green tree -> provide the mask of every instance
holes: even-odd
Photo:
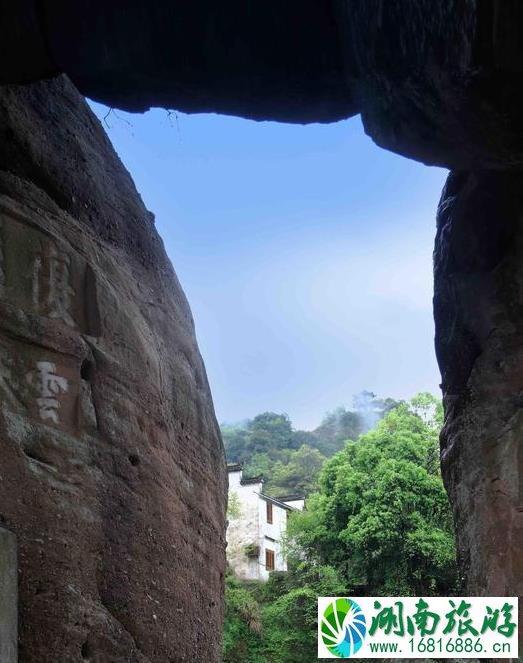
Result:
[[[316,640],[317,624],[317,595],[313,588],[302,586],[286,593],[264,608],[263,614],[264,620],[264,647],[265,661],[273,663],[312,663],[317,660],[317,644]]]
[[[227,516],[228,520],[234,520],[240,518],[242,514],[242,507],[240,499],[236,492],[230,492],[229,494],[227,508]]]
[[[249,477],[253,477],[262,475],[264,477],[270,477],[272,474],[272,469],[275,461],[270,456],[268,453],[255,453],[250,459],[247,464],[244,465],[244,476]]]
[[[238,580],[228,573],[225,583],[225,616],[223,636],[223,657],[224,663],[267,663],[261,651],[262,645],[262,619],[260,606],[252,593]]]
[[[457,590],[454,540],[449,506],[441,481],[438,458],[438,436],[442,423],[442,404],[429,394],[421,393],[407,403],[381,402],[385,415],[374,429],[345,444],[342,450],[326,461],[316,448],[304,444],[295,449],[281,447],[280,443],[288,433],[285,422],[275,425],[277,443],[266,442],[266,450],[252,454],[250,467],[258,473],[270,472],[273,478],[271,490],[285,492],[284,488],[302,486],[304,491],[318,489],[308,497],[306,511],[292,513],[289,520],[287,548],[289,568],[287,573],[271,573],[268,583],[243,583],[228,577],[226,585],[226,613],[224,643],[224,663],[313,663],[316,659],[316,596],[342,596],[356,593],[394,595],[423,595],[452,593]],[[266,433],[272,425],[265,417],[255,429]],[[306,481],[316,475],[323,462],[318,480]],[[367,397],[377,408],[375,395]]]
[[[317,596],[344,595],[346,590],[336,570],[329,566],[319,566],[299,560],[291,560],[289,572],[272,572],[267,583],[241,582],[229,574],[226,578],[226,606],[223,643],[224,663],[312,663],[316,662]]]
[[[223,424],[221,426],[221,433],[227,458],[229,462],[243,462],[249,457],[250,453],[248,446],[248,431],[241,425],[234,426]]]
[[[256,476],[261,475],[265,478],[264,490],[272,495],[297,492],[306,493],[317,488],[318,475],[325,458],[317,449],[303,443],[304,440],[316,440],[314,434],[306,431],[294,431],[289,417],[285,414],[266,412],[257,416],[242,426],[222,426],[222,434],[227,456],[229,462],[243,462],[245,476]]]
[[[455,588],[456,576],[454,539],[450,509],[435,459],[437,455],[440,406],[434,397],[423,394],[389,412],[373,430],[360,437],[357,442],[350,442],[325,464],[320,480],[320,491],[309,499],[307,510],[291,519],[289,527],[297,549],[310,560],[321,564],[328,562],[337,569],[350,587],[363,587],[368,594],[423,594],[451,592]]]
[[[228,462],[251,462],[255,455],[266,453],[274,460],[277,455],[286,450],[295,449],[300,446],[299,439],[294,436],[294,432],[288,415],[266,412],[258,415],[245,423],[234,426],[228,425],[222,425],[221,430]]]
[[[300,446],[305,445],[312,447],[316,447],[317,438],[313,431],[294,430],[292,434],[293,444],[293,448],[299,448]]]
[[[290,452],[286,462],[278,461],[274,463],[270,477],[270,482],[266,491],[275,496],[289,494],[294,492],[305,495],[309,494],[318,488],[318,481],[320,472],[326,459],[318,450],[306,445],[302,445],[298,450]]]
[[[350,439],[355,440],[363,431],[363,421],[360,415],[343,407],[338,408],[326,414],[321,423],[313,432],[316,439],[315,447],[326,456],[331,456],[342,448],[345,442]]]
[[[317,596],[344,595],[347,591],[336,570],[329,566],[320,566],[299,560],[290,560],[290,570],[286,573],[272,573],[262,592],[263,653],[267,662],[276,663],[315,663],[317,659]]]
[[[247,427],[248,435],[248,445],[251,453],[275,451],[294,447],[292,424],[287,414],[278,414],[271,412],[266,412],[256,416],[249,422]]]

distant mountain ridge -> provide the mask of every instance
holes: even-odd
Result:
[[[400,402],[390,398],[380,399],[373,392],[364,391],[353,398],[353,409],[349,410],[342,406],[326,414],[318,427],[312,431],[295,430],[288,415],[284,413],[264,412],[240,424],[222,425],[221,429],[228,463],[242,463],[245,477],[263,475],[265,481],[264,490],[271,495],[298,493],[306,495],[316,489],[318,476],[325,460],[341,450],[347,440],[355,440],[362,434],[373,428],[386,413],[398,406]]]

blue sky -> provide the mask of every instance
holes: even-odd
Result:
[[[443,169],[430,168],[377,148],[363,131],[359,117],[329,125],[294,126],[213,115],[169,114],[161,109],[142,115],[111,112],[104,126],[149,209],[155,213],[158,228],[191,305],[219,421],[239,421],[266,410],[288,412],[296,427],[314,428],[325,412],[342,404],[350,406],[353,394],[365,389],[396,398],[406,398],[423,389],[438,394],[439,377],[433,350],[432,289],[432,247],[435,230],[435,210],[446,173]],[[93,103],[94,110],[102,119],[108,109]]]

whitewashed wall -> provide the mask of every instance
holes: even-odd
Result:
[[[241,579],[267,580],[270,572],[266,568],[266,550],[272,550],[275,554],[275,571],[287,571],[287,563],[283,553],[282,541],[286,533],[288,509],[272,502],[273,522],[267,523],[267,499],[262,494],[263,487],[262,482],[242,484],[242,470],[229,471],[229,500],[227,542],[227,559],[235,574]],[[259,547],[259,557],[248,557],[245,552],[246,546],[254,545]],[[302,509],[304,504],[303,499],[285,503],[294,508]]]
[[[301,499],[289,500],[285,500],[285,503],[295,509],[300,510],[300,511],[304,509],[305,500],[302,498]]]
[[[269,576],[269,572],[265,567],[265,552],[267,548],[275,552],[275,570],[280,571],[287,571],[287,566],[286,561],[282,554],[282,548],[281,541],[286,531],[287,519],[287,510],[273,503],[273,524],[267,523],[266,512],[266,499],[259,499],[260,539],[260,559],[262,563],[260,574],[261,579],[266,580]]]
[[[243,579],[261,579],[261,573],[260,558],[248,558],[245,553],[245,547],[252,544],[260,545],[259,495],[262,489],[262,483],[241,485],[241,471],[229,472],[229,500],[234,505],[238,505],[239,514],[229,511],[227,534],[227,558],[236,575]],[[235,494],[238,499],[233,498]]]

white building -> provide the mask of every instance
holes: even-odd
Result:
[[[227,541],[227,559],[232,569],[239,578],[251,580],[267,580],[271,570],[287,571],[287,563],[282,551],[282,540],[286,532],[288,515],[291,511],[304,509],[304,501],[302,497],[294,495],[276,499],[263,494],[263,477],[244,478],[241,465],[228,466],[229,486],[229,499]]]

